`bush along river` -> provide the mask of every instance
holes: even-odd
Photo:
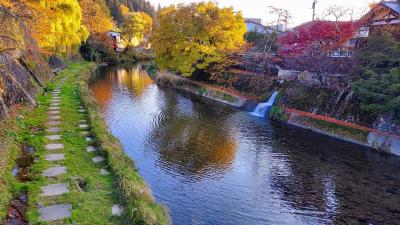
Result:
[[[140,173],[150,186],[157,201],[167,206],[170,211],[173,223],[178,225],[199,224],[225,225],[288,224],[400,224],[400,158],[393,156],[366,151],[363,147],[343,142],[303,130],[276,123],[221,104],[215,104],[185,96],[173,90],[159,88],[141,65],[104,67],[100,69],[90,87],[101,108],[104,117],[112,133],[121,140],[127,155],[134,159]]]

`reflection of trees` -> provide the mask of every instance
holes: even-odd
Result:
[[[117,79],[119,84],[124,86],[132,90],[135,95],[135,96],[139,97],[143,95],[144,91],[152,84],[153,84],[153,81],[147,73],[146,71],[140,69],[140,66],[141,65],[137,64],[129,68],[125,68],[121,67],[117,69]]]
[[[96,82],[91,83],[90,88],[97,102],[102,108],[110,102],[112,97],[112,86],[111,84],[115,73],[113,69],[106,69],[102,68],[99,72],[96,78]],[[105,74],[104,76],[100,76],[101,74]]]
[[[153,128],[146,140],[151,140],[152,148],[159,152],[160,162],[163,167],[188,177],[190,179],[201,179],[210,172],[216,173],[224,171],[229,168],[234,159],[237,146],[235,132],[226,126],[229,114],[220,110],[209,110],[212,106],[201,104],[194,102],[190,109],[184,108],[188,106],[180,103],[177,95],[165,92],[172,95],[165,98],[165,106],[154,122]]]
[[[277,190],[282,194],[282,198],[292,205],[295,209],[318,215],[323,219],[328,220],[335,224],[385,224],[389,223],[400,224],[400,213],[394,214],[391,210],[400,208],[400,202],[393,199],[399,199],[400,192],[388,193],[388,189],[393,190],[399,187],[400,179],[392,179],[400,176],[400,161],[395,162],[377,155],[369,153],[360,147],[346,143],[340,143],[321,136],[298,130],[289,129],[272,126],[274,130],[273,134],[275,139],[283,141],[275,150],[286,155],[290,173],[284,176],[277,176],[272,178],[273,188]]]

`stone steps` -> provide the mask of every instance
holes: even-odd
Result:
[[[60,88],[56,88],[52,93],[52,97],[50,101],[50,106],[47,111],[48,119],[46,123],[47,127],[46,131],[47,133],[46,139],[50,142],[45,145],[45,149],[49,152],[45,156],[45,160],[50,163],[58,162],[61,163],[66,157],[63,151],[65,151],[62,141],[63,139],[60,128],[62,116],[60,115],[62,109],[61,105]],[[48,206],[39,207],[40,216],[39,218],[40,222],[49,222],[62,220],[71,217],[72,204],[56,204]],[[50,198],[56,198],[51,202],[57,202],[58,197],[70,192],[68,183],[56,183],[54,184],[48,184],[41,187],[41,197]],[[47,169],[43,172],[43,176],[49,179],[49,182],[56,179],[62,175],[68,174],[68,169],[64,166],[55,165]],[[80,133],[88,144],[96,141],[91,137],[90,128],[87,120],[81,119],[78,126],[81,130]],[[116,216],[121,216],[124,210],[122,206],[116,204],[111,207],[110,210],[111,215]],[[106,160],[101,156],[94,156],[92,159],[92,163],[99,164]],[[89,144],[86,148],[86,152],[90,154],[98,152],[96,147]],[[80,116],[85,117],[87,110],[82,106],[78,106],[78,112]],[[106,176],[111,173],[105,168],[101,168],[99,174],[102,176]],[[58,152],[56,153],[50,153],[52,152]]]

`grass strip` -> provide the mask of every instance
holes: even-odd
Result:
[[[124,215],[125,219],[131,221],[131,224],[162,225],[172,224],[166,208],[163,206],[156,203],[150,190],[145,182],[138,172],[133,161],[126,155],[119,141],[113,136],[110,133],[107,126],[99,112],[98,106],[89,89],[88,84],[91,74],[95,68],[91,68],[80,74],[79,91],[80,96],[84,104],[88,111],[89,118],[92,131],[101,149],[109,164],[113,173],[116,177],[118,186],[126,207]]]

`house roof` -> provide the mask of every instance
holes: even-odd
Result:
[[[400,1],[381,1],[380,4],[390,9],[395,12],[395,13],[400,14]]]

